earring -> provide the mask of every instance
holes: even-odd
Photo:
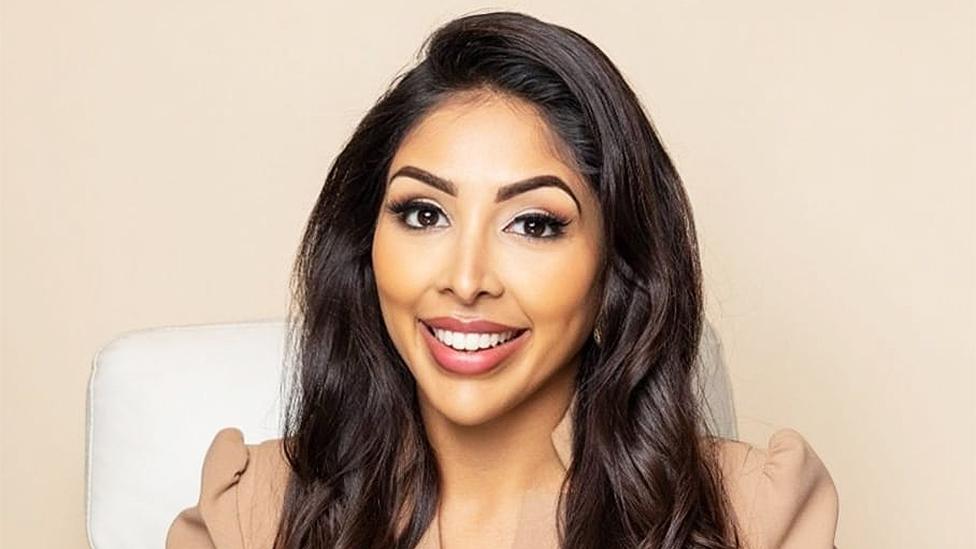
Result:
[[[596,316],[594,320],[593,339],[599,347],[603,342],[602,333],[600,328],[604,323],[604,309],[605,308],[601,307]]]
[[[594,328],[593,333],[593,338],[598,346],[602,344],[602,335],[599,328],[599,324]]]

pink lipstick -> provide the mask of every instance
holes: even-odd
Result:
[[[502,331],[497,328],[519,332],[517,336],[493,347],[472,351],[456,349],[438,340],[430,326],[423,321],[418,321],[424,340],[436,362],[443,368],[453,373],[464,375],[477,375],[493,370],[514,353],[521,349],[528,337],[529,329],[520,329],[483,321],[466,323],[446,318],[430,319],[435,325],[456,331],[473,332],[477,331],[492,332]],[[454,330],[461,325],[467,330]]]

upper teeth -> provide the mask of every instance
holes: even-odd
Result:
[[[509,331],[498,333],[476,333],[454,332],[447,330],[434,328],[435,335],[437,339],[446,345],[450,346],[457,350],[467,350],[471,351],[475,350],[493,347],[512,338],[516,331]]]

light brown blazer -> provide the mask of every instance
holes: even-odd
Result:
[[[720,455],[732,505],[747,549],[833,549],[838,518],[838,494],[828,470],[802,435],[793,429],[784,428],[772,433],[765,450],[740,441],[723,440]],[[216,434],[203,462],[201,488],[197,505],[184,509],[172,522],[166,538],[166,549],[270,549],[275,535],[289,470],[282,452],[281,439],[267,440],[258,444],[245,444],[240,429],[227,427]],[[556,501],[553,495],[529,492],[525,496],[512,549],[557,549]],[[571,407],[551,434],[551,439],[565,469],[571,461]],[[436,516],[419,544],[417,549],[439,549]]]

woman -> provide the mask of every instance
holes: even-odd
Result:
[[[634,93],[605,55],[584,36],[512,11],[464,16],[438,29],[425,43],[425,59],[399,79],[366,115],[332,166],[308,224],[294,270],[295,309],[289,315],[298,367],[283,438],[246,446],[238,429],[220,430],[205,458],[199,504],[179,514],[168,533],[167,548],[597,548],[831,548],[837,519],[837,494],[828,472],[804,438],[791,428],[778,430],[765,449],[711,435],[691,384],[703,322],[700,268],[692,212],[678,175]]]

